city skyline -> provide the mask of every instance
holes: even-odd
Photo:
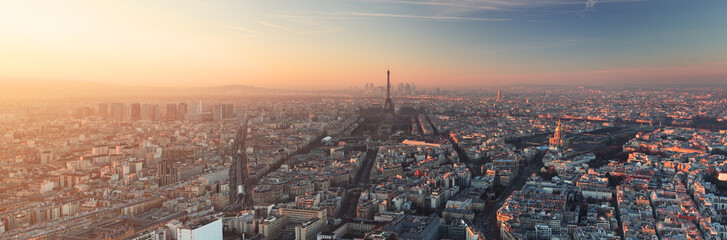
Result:
[[[102,1],[96,0],[0,0],[0,191],[0,239],[167,240],[436,240],[635,240],[727,240],[727,48],[727,1],[645,0],[147,0]]]
[[[3,101],[0,111],[0,238],[119,239],[397,239],[534,239],[725,239],[727,233],[727,133],[726,88],[664,89],[655,88],[523,87],[494,91],[402,91],[408,96],[391,100],[383,87],[368,87],[366,91],[351,91],[352,95],[330,95],[273,97],[159,98],[132,97],[121,101],[98,98],[74,101],[26,101],[19,104]]]
[[[85,82],[116,85],[164,87],[208,87],[226,85],[244,85],[276,89],[338,89],[383,82],[382,69],[390,66],[395,73],[392,83],[411,82],[422,88],[448,88],[487,87],[513,84],[611,85],[628,84],[658,85],[667,84],[722,85],[727,77],[727,49],[721,43],[727,38],[727,30],[720,26],[727,18],[721,12],[727,5],[724,1],[646,1],[624,0],[600,1],[486,1],[319,1],[266,3],[251,1],[136,1],[116,2],[72,1],[61,2],[45,1],[6,2],[0,12],[0,30],[9,36],[0,41],[0,50],[7,54],[0,65],[0,83],[20,83],[32,79],[42,83]]]

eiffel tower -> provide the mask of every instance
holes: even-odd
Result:
[[[388,68],[387,71],[387,90],[385,102],[383,109],[384,112],[393,112],[394,110],[394,109],[390,94],[390,72]]]

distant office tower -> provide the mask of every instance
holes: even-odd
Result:
[[[200,98],[199,103],[195,103],[191,104],[190,111],[190,113],[196,114],[200,114],[204,111],[203,106],[202,100]]]
[[[161,113],[160,106],[158,104],[154,104],[152,108],[152,121],[160,121],[161,119]]]
[[[390,87],[391,89],[390,82],[390,72],[387,68],[387,78],[386,97],[384,107],[384,111],[393,111],[394,110],[392,101],[390,95]]]
[[[234,112],[234,105],[232,104],[227,104],[225,109],[224,118],[229,119],[229,118],[233,118],[235,117]]]
[[[220,121],[224,119],[229,119],[234,117],[234,113],[233,108],[235,107],[231,104],[218,104],[217,106],[216,104],[213,110],[213,120],[216,121]]]
[[[501,90],[498,90],[497,93],[497,99],[498,101],[502,100],[501,95]]]
[[[130,114],[130,120],[133,121],[137,121],[141,120],[141,105],[138,103],[134,103],[129,106]]]
[[[170,103],[168,104],[167,105],[167,111],[166,120],[169,121],[175,121],[177,117],[178,112],[177,114],[178,107],[177,109],[177,104]]]
[[[141,105],[141,119],[144,120],[152,120],[152,114],[153,106],[150,104],[145,104]]]
[[[185,116],[188,112],[189,113],[188,105],[185,103],[181,103],[178,105],[177,112],[177,120],[185,120]]]
[[[104,119],[108,118],[108,104],[106,103],[100,103],[98,106],[98,115]]]
[[[73,116],[79,119],[83,119],[94,114],[93,109],[89,107],[83,107],[75,110]]]
[[[125,118],[125,111],[124,104],[120,103],[112,103],[111,106],[111,119],[112,119],[117,122],[120,122],[124,120]]]
[[[200,109],[198,104],[194,103],[193,102],[190,106],[190,113],[194,114],[198,114],[201,113]]]
[[[213,109],[213,120],[216,121],[220,121],[223,119],[223,115],[225,106],[222,104],[217,104],[219,105],[215,105]]]
[[[159,186],[165,186],[167,185],[172,184],[178,181],[178,171],[177,167],[173,161],[169,159],[163,159],[163,160],[159,162],[158,170],[159,178]]]

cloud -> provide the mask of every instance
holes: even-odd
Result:
[[[585,4],[585,8],[577,13],[578,16],[583,17],[585,16],[585,12],[592,10],[594,7],[598,2],[597,0],[587,0]]]
[[[421,1],[399,0],[373,0],[377,2],[382,2],[398,4],[421,5],[425,6],[448,7],[464,8],[482,10],[502,10],[502,8],[496,5],[500,5],[487,2],[474,1],[439,1],[435,0],[431,1]]]
[[[399,4],[419,5],[443,7],[451,7],[464,8],[472,10],[510,10],[516,8],[521,8],[538,7],[556,5],[578,5],[582,4],[582,0],[467,0],[463,1],[451,0],[430,0],[426,1],[406,0],[362,0],[365,1],[369,1]]]
[[[577,12],[577,16],[584,17],[586,12],[593,10],[596,4],[601,3],[617,3],[628,2],[632,2],[647,1],[645,0],[586,0],[584,9],[580,10],[582,11]]]
[[[247,36],[256,37],[261,37],[268,36],[268,34],[263,33],[255,31],[245,28],[233,25],[226,24],[222,24],[223,26],[236,30],[246,33],[245,35]]]
[[[298,34],[310,34],[327,32],[339,30],[339,28],[335,26],[323,23],[315,22],[307,19],[314,17],[309,16],[305,17],[301,16],[297,16],[275,15],[274,17],[278,18],[278,20],[284,20],[286,23],[286,25],[276,24],[266,21],[259,20],[255,22],[261,25],[276,29],[293,33]],[[287,27],[291,25],[294,27]]]
[[[584,0],[425,0],[421,1],[417,0],[360,0],[360,1],[385,3],[396,4],[402,4],[422,6],[428,7],[437,12],[454,13],[460,13],[484,11],[515,11],[521,9],[531,9],[558,6],[575,6],[584,4]],[[580,16],[584,16],[584,13],[593,9],[596,4],[607,3],[632,2],[645,1],[647,0],[586,0],[584,8],[576,13]]]
[[[286,31],[298,34],[301,34],[302,32],[294,30],[290,28],[278,25],[263,21],[256,21],[256,23],[273,28],[280,30]]]
[[[396,18],[419,19],[425,20],[444,21],[508,21],[511,19],[499,18],[490,18],[468,17],[446,16],[436,16],[420,15],[398,14],[385,13],[367,12],[338,12],[334,15],[348,16],[365,17],[379,17]]]

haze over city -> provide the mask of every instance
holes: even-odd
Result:
[[[727,43],[727,1],[625,0],[301,0],[42,0],[0,1],[0,239],[97,240],[665,240],[727,240]]]
[[[79,0],[57,1],[30,0],[26,1],[3,1],[0,11],[0,53],[0,82],[15,82],[28,80],[89,82],[138,86],[206,87],[235,84],[259,87],[290,89],[349,88],[381,78],[381,70],[390,67],[396,70],[395,81],[413,82],[422,87],[463,88],[518,84],[614,85],[621,84],[723,84],[727,75],[727,27],[726,2],[717,0],[696,1],[582,0],[453,1],[443,0],[419,1],[398,0],[290,1],[103,1]]]

